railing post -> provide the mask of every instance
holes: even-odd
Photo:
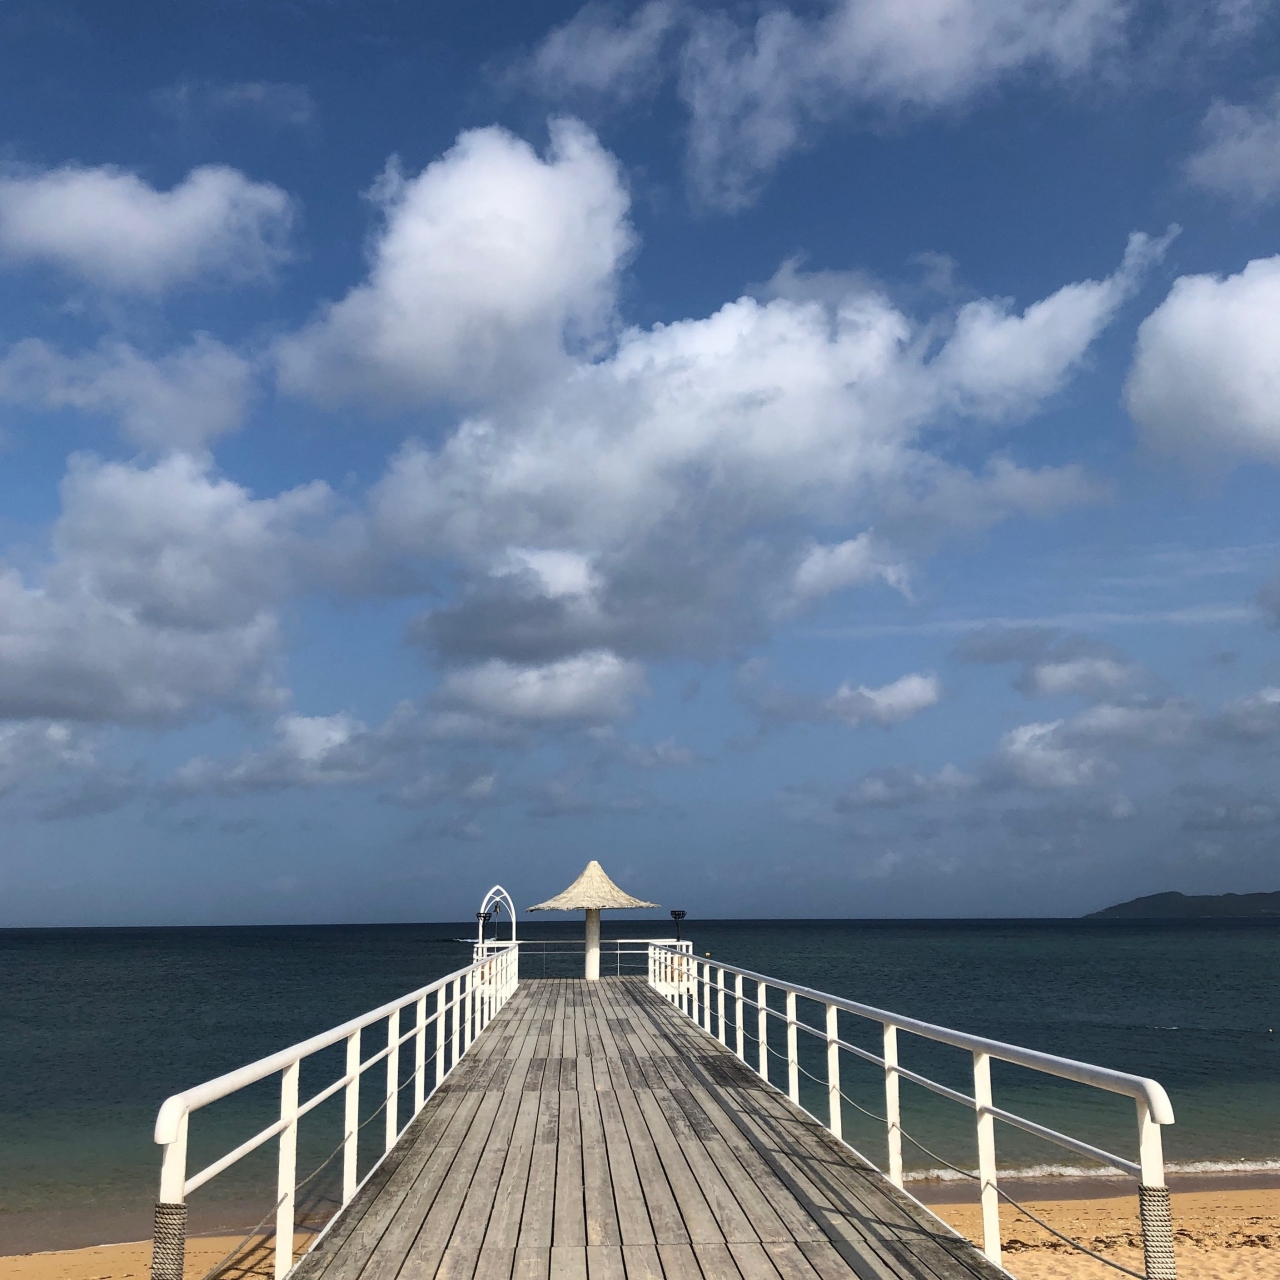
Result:
[[[450,1064],[450,1071],[456,1066],[460,1058],[462,1050],[462,1029],[463,995],[465,975],[460,975],[453,983],[454,990],[452,1004],[452,1058]]]
[[[426,1096],[425,1077],[426,1047],[426,996],[424,993],[416,1003],[415,1065],[414,1072],[414,1115],[416,1116],[424,1105]]]
[[[151,1280],[183,1280],[187,1218],[185,1195],[188,1119],[185,1112],[180,1119],[176,1139],[165,1145],[163,1153],[159,1197],[154,1210]]]
[[[1160,1126],[1153,1121],[1145,1099],[1137,1099],[1141,1178],[1139,1190],[1139,1205],[1143,1242],[1146,1280],[1176,1280],[1176,1269],[1170,1199],[1165,1179]]]
[[[786,1017],[788,1076],[788,1096],[793,1103],[799,1105],[799,1088],[796,997],[794,992],[786,991]]]
[[[836,1005],[826,1004],[827,1067],[828,1085],[829,1119],[828,1127],[836,1138],[842,1138],[842,1105],[840,1079],[838,1011]]]
[[[725,1013],[726,1009],[725,971],[722,964],[717,969],[717,1016],[718,1038],[722,1045],[727,1046],[727,1037]]]
[[[744,1006],[743,993],[743,977],[739,972],[735,977],[735,988],[736,1054],[744,1063],[746,1059],[745,1047]]]
[[[888,1152],[888,1176],[891,1183],[901,1189],[904,1185],[903,1172],[902,1138],[899,1091],[900,1079],[897,1069],[898,1065],[897,1027],[887,1023],[883,1027],[883,1056],[885,1067],[885,1108],[887,1131],[886,1135]]]
[[[447,983],[442,982],[435,990],[435,1089],[439,1088],[444,1079],[444,1020],[448,1010],[448,1001],[443,997]]]
[[[758,1047],[758,1072],[767,1083],[769,1079],[768,1015],[767,1008],[767,985],[757,979],[757,1025]]]
[[[293,1267],[296,1181],[297,1121],[300,1062],[296,1061],[283,1070],[281,1081],[281,1120],[287,1122],[279,1137],[275,1255],[274,1260],[274,1280],[281,1280]]]
[[[474,1041],[476,1034],[476,1022],[477,1012],[479,975],[473,971],[467,975],[466,982],[467,997],[465,1006],[464,1039],[463,1051],[466,1052]]]
[[[343,1177],[343,1205],[347,1204],[355,1194],[358,1177],[358,1150],[361,1044],[361,1032],[359,1027],[346,1038],[346,1075],[350,1078],[344,1090]]]
[[[982,1051],[973,1054],[974,1066],[974,1095],[976,1106],[976,1122],[979,1176],[983,1229],[983,1252],[994,1265],[1001,1266],[1001,1248],[994,1126],[994,1118],[991,1113],[992,1100],[990,1056]]]
[[[399,1033],[399,1008],[389,1014],[387,1020],[387,1035],[388,1053],[386,1061],[385,1137],[385,1150],[389,1151],[394,1144],[398,1135]]]

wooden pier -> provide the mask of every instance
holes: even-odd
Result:
[[[660,997],[641,977],[524,980],[292,1276],[299,1280],[736,1280],[994,1280],[1007,1276]]]

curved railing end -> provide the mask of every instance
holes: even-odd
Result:
[[[188,1109],[184,1093],[168,1097],[160,1108],[155,1125],[154,1142],[160,1145],[168,1145],[178,1139],[182,1119]]]
[[[1175,1123],[1174,1114],[1170,1100],[1163,1086],[1153,1079],[1144,1078],[1142,1082],[1145,1088],[1146,1100],[1153,1122],[1160,1125],[1171,1125]]]

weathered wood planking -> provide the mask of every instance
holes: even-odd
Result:
[[[994,1280],[1006,1276],[776,1091],[765,1086],[726,1049],[661,1000],[640,978],[605,978],[599,981],[526,979],[312,1252],[295,1269],[296,1280],[756,1280]]]

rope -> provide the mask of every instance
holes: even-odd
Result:
[[[1169,1192],[1165,1187],[1139,1186],[1140,1218],[1142,1226],[1146,1269],[1150,1280],[1174,1280],[1176,1275],[1172,1221]]]
[[[1103,1264],[1138,1280],[1149,1280],[1146,1275],[1132,1270],[1090,1248],[1081,1242],[1060,1232],[1017,1201],[997,1184],[993,1187],[998,1196],[1052,1235]],[[979,1175],[959,1167],[927,1147],[899,1125],[899,1133],[926,1155],[965,1177],[980,1182]],[[1172,1257],[1172,1230],[1167,1208],[1167,1189],[1140,1187],[1140,1208],[1146,1209],[1146,1202],[1141,1198],[1149,1193],[1164,1190],[1166,1204],[1163,1221],[1157,1228],[1157,1234],[1168,1233],[1167,1252]],[[860,1105],[841,1090],[839,1097],[857,1111],[881,1124],[888,1124],[887,1118],[875,1114]],[[804,1068],[797,1059],[797,1070],[816,1084],[826,1087],[827,1081],[820,1079]],[[766,1041],[764,1047],[768,1053],[790,1064],[790,1059]],[[744,1037],[759,1045],[760,1039],[746,1031],[744,1023]],[[1152,1241],[1162,1257],[1165,1251],[1160,1247],[1165,1241]],[[1171,1280],[1173,1274],[1170,1270],[1167,1280]],[[1166,1280],[1162,1274],[1158,1280]]]
[[[152,1280],[182,1280],[185,1248],[187,1209],[185,1204],[162,1203],[155,1204],[153,1232],[153,1250],[151,1268]]]
[[[1139,1280],[1149,1280],[1144,1274],[1136,1272],[1098,1253],[1082,1243],[1062,1233],[1032,1212],[996,1184],[993,1188],[998,1196],[1013,1206],[1025,1216],[1059,1239],[1110,1267]],[[959,1167],[930,1149],[899,1126],[899,1132],[921,1151],[961,1175],[974,1181],[980,1181],[979,1175]]]

